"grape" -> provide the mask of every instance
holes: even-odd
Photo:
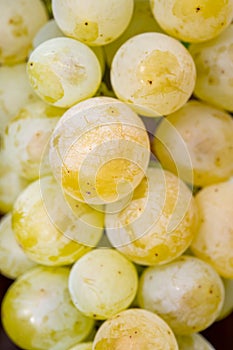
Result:
[[[224,298],[224,287],[220,277],[217,273],[210,265],[199,259],[189,256],[183,256],[170,263],[159,267],[150,267],[144,270],[139,282],[138,299],[140,307],[144,308],[157,313],[160,316],[167,322],[176,334],[187,335],[203,330],[213,323],[219,314],[223,304]]]
[[[9,214],[2,218],[0,222],[0,272],[5,276],[14,279],[16,278],[31,268],[35,266],[35,263],[29,260],[15,240],[14,234],[11,227],[11,212]]]
[[[116,201],[128,195],[139,184],[143,177],[149,162],[150,153],[149,150],[149,139],[144,126],[140,118],[125,104],[116,99],[105,97],[96,97],[82,102],[67,111],[60,120],[56,127],[51,139],[50,148],[50,163],[55,176],[66,193],[75,198],[90,204],[103,204]]]
[[[223,277],[233,279],[233,221],[232,223],[233,211],[232,201],[233,195],[233,181],[225,182],[206,187],[199,192],[196,196],[196,201],[198,208],[200,219],[200,225],[197,231],[191,246],[192,253],[211,264],[218,272]]]
[[[89,208],[81,203],[77,204],[76,211],[77,217],[73,212],[65,200],[59,187],[56,182],[52,177],[48,176],[36,181],[28,186],[17,199],[15,203],[12,217],[13,229],[17,240],[30,259],[41,264],[54,266],[71,264],[97,244],[102,234],[103,228],[103,213],[98,212],[91,208]]]
[[[109,67],[110,67],[114,56],[117,51],[124,42],[130,38],[138,34],[146,32],[162,32],[162,30],[157,23],[154,18],[151,11],[150,7],[149,0],[134,0],[134,10],[132,18],[127,28],[124,32],[120,37],[109,44],[104,46],[104,50],[106,54],[106,60]]]
[[[193,335],[185,336],[176,336],[179,347],[179,350],[214,350],[214,349],[210,343],[202,336],[199,334],[191,334]]]
[[[140,309],[130,309],[117,314],[112,318],[104,322],[97,332],[93,345],[93,350],[118,350],[122,349],[145,350],[178,350],[178,346],[174,334],[167,324],[158,316],[148,311]]]
[[[153,143],[153,148],[154,152],[164,167],[175,173],[178,171],[178,175],[184,180],[189,182],[193,181],[195,186],[204,186],[221,181],[225,180],[233,175],[233,141],[232,137],[233,131],[233,120],[229,114],[198,101],[189,101],[181,109],[170,115],[160,123],[156,131]],[[184,152],[189,152],[190,162],[184,159]],[[190,176],[193,172],[193,177]]]
[[[150,0],[152,12],[161,27],[170,35],[187,42],[200,42],[208,40],[217,36],[230,24],[233,16],[233,0],[163,0]]]
[[[86,338],[93,328],[93,320],[82,315],[73,305],[68,292],[68,285],[69,268],[65,267],[47,268],[49,267],[37,267],[24,274],[10,287],[5,296],[2,305],[2,322],[6,332],[11,339],[19,346],[27,350],[64,350],[78,343]]]
[[[5,135],[4,143],[8,156],[8,160],[21,176],[29,180],[37,179],[39,175],[43,176],[51,172],[47,156],[46,147],[48,143],[50,136],[58,121],[64,112],[61,108],[56,108],[48,105],[42,101],[38,100],[27,104],[20,110],[18,114],[8,125]]]
[[[196,228],[196,208],[193,201],[192,194],[188,187],[177,177],[171,173],[155,168],[149,168],[146,176],[134,193],[132,199],[126,207],[115,213],[107,212],[105,220],[106,231],[111,244],[124,254],[128,258],[138,264],[145,265],[154,265],[167,263],[183,253],[189,246],[193,238]]]
[[[82,343],[75,346],[69,349],[70,350],[92,350],[92,344],[94,343],[90,342],[87,342],[89,343]]]
[[[215,39],[199,44],[193,44],[188,48],[195,62],[197,73],[197,78],[194,92],[197,97],[220,108],[233,112],[233,102],[232,98],[233,92],[233,68],[232,61],[233,39],[233,23],[224,32]]]
[[[52,0],[52,6],[54,17],[58,25],[67,36],[72,37],[89,45],[104,45],[111,42],[121,35],[128,25],[132,16],[134,1],[132,0],[102,0],[98,2],[94,0],[83,1],[79,0]]]
[[[19,111],[25,104],[37,99],[37,97],[34,93],[28,81],[28,78],[26,72],[26,64],[22,63],[23,64],[17,64],[13,66],[4,66],[0,67],[0,92],[1,90],[0,99],[0,134],[4,132],[5,128],[8,123]]]
[[[0,65],[5,64],[13,64],[24,61],[26,59],[31,47],[33,38],[37,31],[45,24],[48,19],[46,8],[40,0],[19,0],[9,1],[1,0],[0,3],[1,23],[0,28],[1,35],[0,42]]]
[[[48,40],[39,45],[31,54],[27,66],[27,70],[30,83],[37,94],[46,102],[57,107],[67,108],[82,100],[92,96],[96,93],[101,81],[101,68],[98,60],[96,56],[90,48],[84,44],[76,40],[69,38],[61,37]]]
[[[69,289],[74,305],[85,315],[97,319],[106,319],[113,316],[119,312],[127,308],[131,303],[136,295],[138,283],[138,279],[136,270],[132,263],[115,250],[103,248],[104,249],[96,249],[86,254],[75,263],[71,270],[69,281]]]
[[[119,49],[113,59],[111,71],[111,82],[115,93],[120,100],[126,102],[140,114],[152,117],[169,114],[177,110],[183,106],[189,98],[193,91],[195,83],[196,72],[194,63],[191,56],[183,45],[175,39],[160,33],[144,33],[135,36],[124,43]]]
[[[233,310],[233,280],[231,279],[223,279],[223,281],[225,289],[225,296],[224,303],[219,316],[218,315],[217,321],[221,320],[225,318],[229,315],[230,315]]]

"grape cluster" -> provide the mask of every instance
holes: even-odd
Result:
[[[6,333],[16,345],[26,350],[213,350],[212,345],[199,334],[217,320],[224,319],[233,309],[233,181],[233,103],[233,0],[45,0],[0,1],[0,140],[0,212],[3,216],[0,223],[0,273],[14,280],[2,301],[1,320]]]

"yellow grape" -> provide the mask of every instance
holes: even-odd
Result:
[[[179,350],[214,350],[214,348],[212,346],[202,335],[198,334],[191,334],[193,335],[185,336],[176,336],[179,347]]]

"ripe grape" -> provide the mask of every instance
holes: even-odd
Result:
[[[155,18],[166,33],[186,42],[202,42],[216,37],[231,23],[233,15],[233,1],[231,0],[174,0],[150,0],[152,12]]]
[[[27,350],[46,350],[50,349],[57,350],[63,350],[72,346],[85,339],[92,330],[94,323],[92,319],[88,318],[79,312],[74,306],[70,298],[68,290],[68,284],[69,268],[65,267],[47,268],[49,267],[36,267],[23,275],[13,283],[5,295],[2,305],[2,322],[6,332],[11,339],[19,346]]]
[[[92,345],[93,343],[91,342],[87,342],[89,343],[82,343],[78,344],[75,346],[67,350],[92,350]]]
[[[233,66],[232,61],[233,39],[233,24],[231,24],[223,33],[216,38],[204,43],[197,44],[193,44],[188,48],[194,60],[197,71],[197,78],[194,92],[196,96],[202,100],[221,108],[225,109],[233,113],[233,101],[232,97],[233,93]]]
[[[58,25],[67,36],[72,37],[89,45],[104,45],[113,41],[122,34],[129,24],[133,12],[134,0],[102,0],[98,2],[94,0],[83,1],[79,0],[53,0],[52,3],[53,15]]]
[[[233,310],[233,280],[231,279],[223,279],[223,281],[225,289],[225,296],[224,303],[219,316],[218,315],[217,321],[221,320],[225,318],[230,315]]]
[[[214,348],[212,346],[202,335],[198,334],[191,334],[193,335],[185,336],[176,336],[179,347],[179,350],[214,350]]]
[[[119,49],[113,59],[111,71],[111,82],[115,93],[119,99],[127,103],[140,114],[153,117],[169,114],[179,109],[186,103],[193,91],[195,83],[196,73],[194,62],[191,56],[183,45],[178,41],[164,34],[158,33],[144,33],[135,36],[124,43]]]
[[[0,30],[1,34],[0,41],[0,65],[5,64],[13,64],[25,61],[32,45],[33,38],[37,31],[47,22],[48,18],[45,6],[43,4],[40,0],[20,0],[8,1],[0,0],[0,7],[1,19]]]
[[[230,115],[223,111],[200,102],[191,100],[180,109],[174,113],[163,119],[156,130],[153,146],[154,152],[164,167],[175,173],[184,180],[189,182],[193,181],[195,186],[205,186],[214,183],[226,180],[233,175],[233,141],[232,137],[233,131],[233,121]],[[190,160],[184,158],[185,152],[189,154]]]
[[[97,332],[97,333],[94,339],[93,350],[116,350],[120,349],[147,350],[178,350],[178,346],[174,334],[167,324],[158,316],[148,311],[140,309],[128,309],[116,315],[112,318],[104,322]]]
[[[35,266],[35,263],[28,258],[20,247],[17,243],[14,236],[11,225],[11,218],[12,216],[10,212],[9,214],[3,217],[0,222],[0,272],[5,276],[14,279],[16,278],[31,268]]]
[[[129,307],[135,296],[137,291],[138,281],[137,273],[134,265],[118,252],[112,249],[101,248],[103,249],[96,249],[86,254],[75,263],[72,268],[69,279],[69,289],[74,305],[85,315],[97,319],[106,319]]]
[[[48,40],[39,45],[31,54],[27,66],[27,70],[30,82],[35,92],[46,102],[57,107],[67,108],[82,100],[92,96],[96,93],[101,81],[101,68],[98,59],[91,49],[86,45],[76,40],[70,38],[61,37]]]
[[[147,309],[156,313],[162,317],[170,326],[176,334],[187,335],[200,331],[206,328],[215,321],[219,314],[223,304],[224,298],[224,287],[220,277],[217,273],[210,265],[199,259],[189,256],[183,256],[170,263],[159,267],[150,267],[144,270],[139,282],[138,299],[140,307]]]
[[[233,279],[233,224],[232,220],[233,214],[233,207],[232,203],[233,193],[233,181],[228,181],[206,187],[196,194],[196,201],[200,218],[200,225],[197,231],[191,246],[192,253],[211,264],[218,272],[223,277]]]
[[[183,253],[188,247],[193,239],[196,228],[196,210],[190,189],[177,177],[171,173],[157,168],[149,168],[145,177],[141,183],[134,192],[132,199],[123,209],[116,212],[106,212],[105,224],[108,237],[112,245],[125,255],[129,259],[141,265],[153,265],[166,263],[174,259]]]
[[[50,163],[56,178],[61,184],[64,191],[72,197],[90,204],[103,204],[116,201],[131,193],[135,187],[139,184],[143,177],[149,162],[150,153],[149,150],[149,139],[142,121],[127,105],[115,99],[106,97],[96,97],[82,102],[67,111],[60,120],[56,127],[51,139],[50,148]]]

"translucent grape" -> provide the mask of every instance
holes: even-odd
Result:
[[[86,254],[75,263],[71,270],[69,281],[69,289],[74,305],[84,314],[95,319],[106,319],[129,307],[135,296],[137,291],[138,281],[137,273],[134,265],[118,252],[112,249],[96,249]]]
[[[200,219],[200,225],[197,231],[191,246],[192,253],[211,264],[218,272],[223,277],[233,279],[233,224],[232,220],[233,214],[233,207],[232,203],[233,193],[233,181],[225,182],[206,187],[196,194],[196,201],[198,208]]]
[[[218,315],[217,321],[221,320],[225,318],[230,315],[233,310],[233,280],[231,279],[223,279],[223,281],[225,289],[225,296],[224,303],[219,316]]]
[[[92,350],[92,344],[94,343],[90,342],[87,342],[89,343],[82,343],[75,346],[67,350]]]
[[[233,24],[231,24],[224,32],[215,39],[203,43],[190,45],[189,50],[195,62],[197,73],[197,78],[194,92],[197,97],[207,102],[216,106],[227,110],[233,112],[233,101],[232,97],[233,93],[233,65],[232,61],[233,49]]]
[[[89,45],[104,45],[113,41],[122,34],[129,24],[133,12],[134,0],[102,0],[98,2],[94,0],[83,1],[79,0],[53,0],[52,3],[53,15],[58,25],[67,36],[72,37]]]
[[[187,42],[202,42],[216,37],[230,24],[233,17],[233,0],[163,0],[150,0],[152,12],[161,27],[170,35]]]
[[[50,147],[50,163],[56,178],[61,184],[64,191],[72,197],[90,204],[103,204],[116,201],[128,195],[139,184],[143,177],[149,162],[150,153],[149,140],[145,127],[140,118],[125,104],[116,99],[105,97],[96,97],[82,102],[67,111],[59,121],[52,136]]]
[[[57,107],[67,108],[82,100],[95,95],[101,81],[101,68],[98,59],[91,49],[86,45],[76,40],[69,38],[61,37],[48,40],[39,45],[31,54],[27,66],[29,80],[34,90],[44,101]]]
[[[77,203],[75,215],[66,201],[59,187],[53,178],[49,176],[36,181],[27,187],[17,199],[15,203],[12,217],[13,229],[17,240],[25,252],[32,260],[41,264],[54,266],[71,264],[97,244],[102,234],[103,228],[103,213],[95,210],[81,203]]]
[[[0,99],[0,134],[4,132],[5,128],[9,122],[19,111],[23,106],[31,101],[39,99],[34,93],[28,81],[28,78],[26,72],[26,64],[17,64],[13,66],[4,66],[0,67],[0,92],[1,90]]]
[[[24,253],[23,251],[17,243],[14,236],[11,225],[11,213],[1,219],[0,224],[0,270],[1,274],[7,277],[14,279],[16,278],[31,268],[35,266],[35,263],[30,260]]]
[[[43,176],[51,172],[48,159],[46,161],[46,147],[49,141],[49,139],[59,119],[65,111],[63,109],[50,106],[39,99],[38,101],[26,104],[19,112],[15,118],[9,123],[5,134],[4,145],[8,155],[8,160],[21,176],[29,180],[37,179],[39,175]]]
[[[170,326],[176,334],[187,335],[203,330],[213,323],[219,314],[223,304],[224,298],[224,287],[220,277],[217,273],[210,265],[199,259],[188,256],[183,256],[170,263],[159,267],[151,267],[144,270],[140,280],[138,294],[138,300],[140,307],[147,309],[156,313],[162,317]]]
[[[158,316],[148,311],[140,309],[130,309],[117,314],[112,318],[104,322],[97,332],[97,333],[94,339],[93,350],[115,350],[122,349],[145,350],[178,350],[178,346],[174,334],[167,324]]]
[[[157,23],[152,14],[150,7],[149,0],[134,0],[134,10],[132,18],[129,25],[124,32],[120,37],[109,44],[104,46],[104,50],[106,54],[106,60],[109,67],[110,67],[114,56],[117,51],[124,42],[135,35],[147,32],[162,32],[162,30]]]
[[[212,346],[202,335],[198,334],[191,334],[193,335],[185,336],[176,336],[179,347],[179,350],[214,350],[214,348]]]
[[[46,350],[50,349],[57,350],[64,350],[76,344],[86,338],[91,331],[94,325],[93,320],[82,315],[73,305],[68,292],[68,283],[69,269],[65,267],[47,268],[49,267],[37,267],[24,274],[15,282],[12,285],[5,295],[2,306],[2,322],[6,332],[15,344],[27,350]]]
[[[26,59],[31,47],[34,36],[41,26],[42,27],[48,19],[46,8],[40,0],[20,0],[8,1],[0,0],[0,7],[1,19],[0,30],[1,34],[0,43],[0,65],[5,64],[13,64],[24,61]]]
[[[112,245],[124,254],[128,258],[138,264],[145,265],[153,265],[166,263],[174,259],[183,253],[191,243],[196,229],[196,208],[193,201],[192,194],[188,187],[177,177],[171,173],[155,168],[149,168],[144,179],[134,192],[132,200],[121,210],[114,213],[106,212],[105,224],[108,237]]]
[[[183,45],[175,39],[160,33],[144,33],[135,36],[124,43],[119,49],[113,59],[111,71],[111,80],[114,91],[119,99],[127,103],[139,113],[145,116],[152,116],[150,117],[165,115],[169,114],[179,109],[186,103],[193,91],[195,83],[196,72],[194,63],[191,56]]]
[[[169,116],[161,122],[156,130],[155,136],[152,149],[164,167],[175,173],[186,181],[193,181],[195,186],[204,186],[228,179],[233,173],[233,141],[232,137],[233,131],[233,121],[230,115],[222,111],[198,101],[190,101],[179,110]],[[184,158],[184,153],[187,148],[191,162],[186,162]],[[193,172],[193,178],[189,175]]]

